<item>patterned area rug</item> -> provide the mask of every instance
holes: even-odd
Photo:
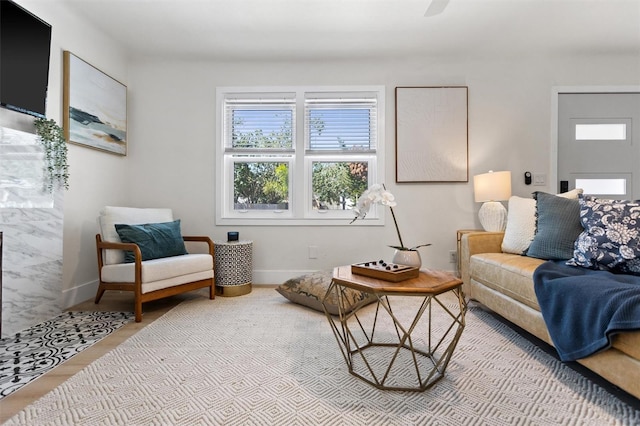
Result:
[[[349,374],[333,334],[323,314],[287,301],[272,289],[256,287],[249,295],[234,298],[196,299],[185,301],[9,420],[5,425],[221,425],[560,425],[640,425],[640,412],[545,352],[482,309],[472,305],[467,313],[465,329],[444,378],[425,392],[382,391]],[[415,298],[397,298],[393,310],[400,318],[415,312]],[[396,330],[384,323],[378,331],[393,336]],[[434,329],[445,327],[435,313]],[[368,305],[366,313],[373,315],[376,305]]]
[[[64,362],[76,354],[96,343],[134,318],[132,313],[110,312],[65,312],[52,319],[22,331],[14,336],[6,338],[0,340],[0,400],[8,395]]]

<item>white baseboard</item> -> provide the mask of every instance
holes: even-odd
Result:
[[[257,285],[278,285],[291,278],[317,271],[315,270],[253,270],[252,284]],[[63,291],[63,305],[64,309],[94,298],[98,287],[98,281],[96,280]],[[456,271],[446,271],[455,275]]]
[[[318,271],[316,270],[253,270],[253,279],[252,283],[256,285],[272,285],[274,284],[278,285],[291,278]],[[447,270],[445,271],[457,277],[457,272],[452,270]]]
[[[318,271],[316,270],[253,270],[253,279],[252,283],[256,285],[278,285],[291,278]],[[446,270],[445,272],[449,273],[457,277],[457,272],[453,270]]]
[[[94,298],[98,287],[98,279],[78,285],[70,289],[63,290],[62,295],[63,308],[65,309]],[[315,271],[311,270],[254,270],[252,283],[258,285],[265,285],[280,284],[288,279]]]
[[[253,270],[252,283],[257,285],[266,284],[274,284],[278,285],[282,283],[291,278],[306,274],[308,273],[315,272],[315,270]]]
[[[98,280],[94,280],[84,284],[79,285],[70,289],[63,290],[62,296],[63,306],[64,309],[67,309],[73,306],[91,299],[95,298],[96,293],[98,286]]]

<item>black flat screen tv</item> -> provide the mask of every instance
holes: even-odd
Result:
[[[51,26],[12,1],[6,0],[0,0],[0,106],[38,117],[45,117],[50,54]]]

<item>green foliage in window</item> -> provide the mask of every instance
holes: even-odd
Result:
[[[234,202],[239,203],[246,204],[248,207],[253,204],[279,204],[288,202],[288,164],[284,163],[270,162],[253,162],[245,163],[243,162],[234,164]]]
[[[366,162],[315,162],[313,165],[312,186],[313,190],[313,207],[316,209],[347,209],[347,202],[350,200],[355,203],[359,195],[366,190],[368,185],[367,176],[368,166]]]
[[[271,199],[280,200],[279,203],[288,201],[288,194],[289,169],[287,164],[278,164],[275,169],[274,173],[275,175],[275,179],[265,182],[263,189],[264,194]]]

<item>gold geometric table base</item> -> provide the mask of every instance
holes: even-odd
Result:
[[[378,292],[373,293],[378,300],[374,315],[359,312],[368,304],[364,300],[350,312],[346,312],[347,301],[345,293],[346,286],[334,279],[328,289],[323,302],[326,315],[350,373],[379,389],[406,391],[424,391],[432,386],[443,377],[454,350],[465,326],[466,304],[460,286],[450,290],[457,298],[458,305],[456,310],[446,306],[437,299],[438,294],[413,293],[405,294]],[[391,301],[397,296],[414,298],[417,308],[414,314],[408,314],[405,309],[402,318],[394,312]],[[325,303],[332,294],[337,297],[339,310],[338,315],[334,316],[327,311]],[[393,326],[384,329],[394,329],[393,333],[379,331],[382,327],[375,328],[385,321]]]

